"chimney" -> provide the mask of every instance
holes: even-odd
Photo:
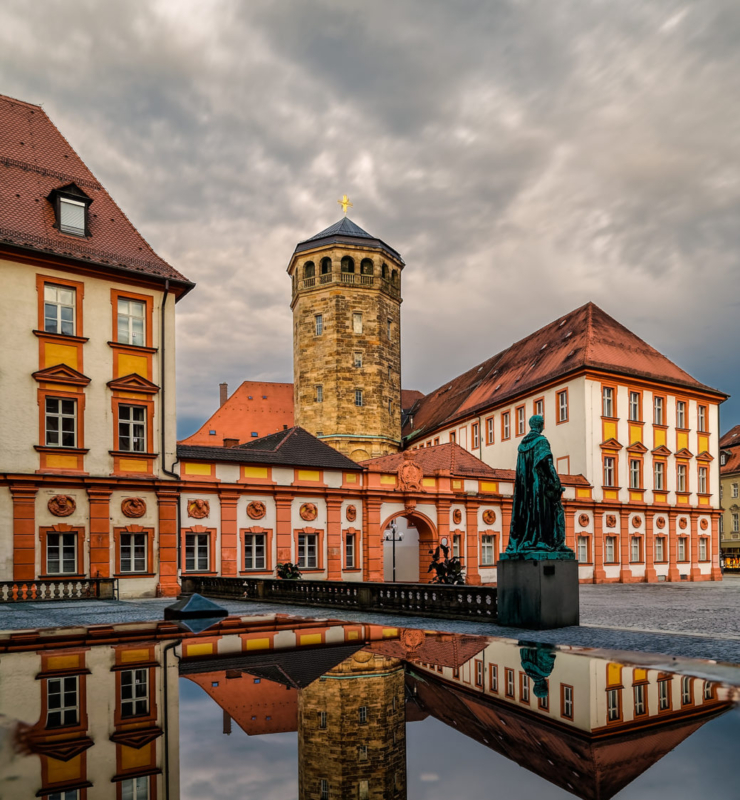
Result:
[[[228,384],[226,383],[219,384],[220,402],[220,406],[223,406],[226,402],[228,398]]]
[[[223,446],[227,448],[233,448],[239,444],[239,438],[226,438],[226,436],[223,440]]]

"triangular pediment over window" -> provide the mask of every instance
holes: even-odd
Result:
[[[158,393],[160,387],[143,377],[133,372],[132,374],[114,379],[108,382],[107,386],[113,390],[152,394]]]
[[[710,462],[714,460],[714,457],[707,451],[703,451],[696,456],[697,461]]]
[[[623,445],[614,438],[610,438],[599,445],[602,450],[610,450],[617,451],[623,449]]]
[[[84,202],[88,205],[93,202],[93,198],[83,191],[76,183],[72,182],[63,186],[57,187],[52,190],[48,196],[48,199],[53,202],[56,198],[57,195],[59,195]]]
[[[79,755],[91,747],[94,743],[92,739],[88,737],[69,740],[54,740],[46,742],[32,741],[31,748],[34,753],[42,754],[64,762],[66,762]]]
[[[111,741],[122,744],[135,749],[140,749],[144,746],[162,735],[163,731],[158,727],[136,729],[113,733],[110,737]]]
[[[646,446],[640,442],[635,442],[626,448],[628,452],[632,453],[643,454],[649,452]]]
[[[59,364],[33,373],[33,377],[40,382],[59,383],[86,386],[90,383],[91,379],[69,366],[64,364]]]
[[[675,457],[683,459],[689,459],[693,458],[693,454],[686,448],[683,448],[675,453]]]
[[[668,456],[673,453],[664,445],[662,445],[651,451],[653,456]]]

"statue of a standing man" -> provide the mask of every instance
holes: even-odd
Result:
[[[519,555],[532,554],[558,553],[560,558],[574,558],[575,554],[565,544],[565,520],[561,497],[564,490],[557,474],[548,440],[542,433],[544,422],[542,415],[534,415],[529,419],[530,431],[519,444],[509,542],[505,555],[511,558]]]

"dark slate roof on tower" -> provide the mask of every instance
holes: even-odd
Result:
[[[403,265],[405,263],[399,253],[384,242],[368,233],[347,217],[343,217],[336,223],[306,240],[299,242],[295,249],[294,254],[315,248],[315,247],[332,244],[352,244],[384,250]]]
[[[192,460],[227,461],[253,464],[258,463],[292,466],[362,471],[362,467],[332,447],[311,434],[303,428],[297,426],[231,448],[202,446],[178,445],[177,452],[179,460]]]

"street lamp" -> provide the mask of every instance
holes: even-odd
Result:
[[[393,568],[392,581],[396,583],[396,542],[403,542],[403,531],[398,532],[396,520],[393,520],[385,533],[384,540],[393,543],[392,552],[392,560]]]

